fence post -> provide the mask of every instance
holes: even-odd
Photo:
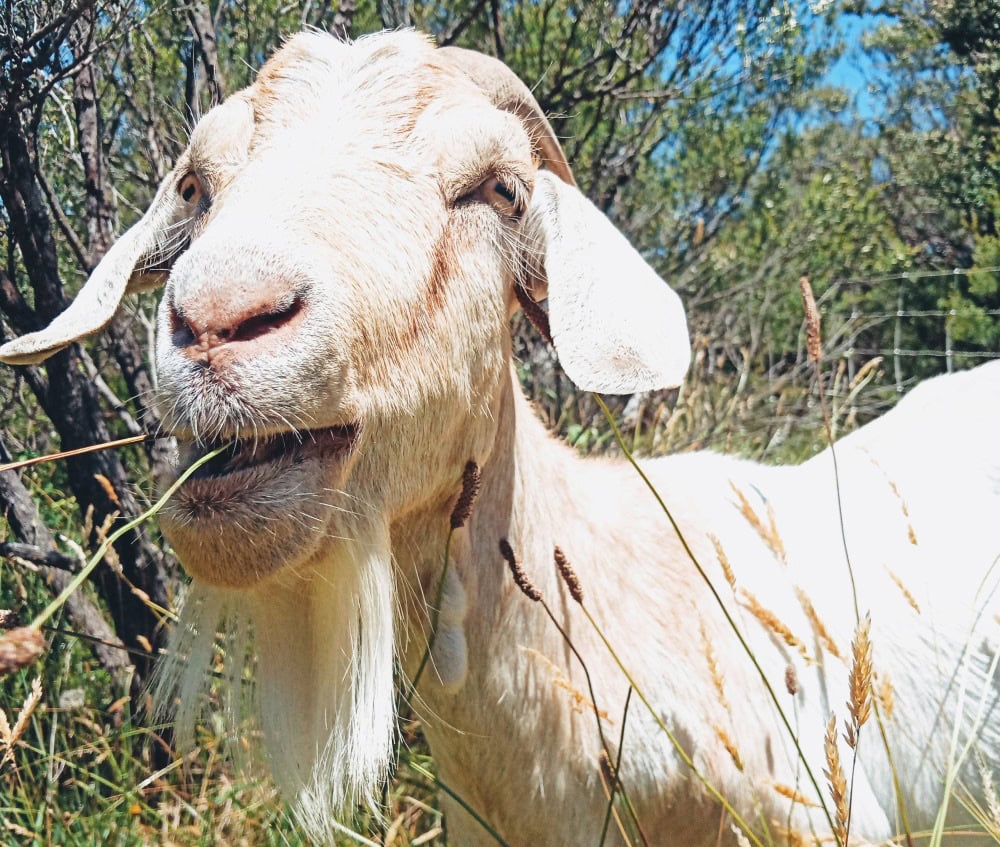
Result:
[[[945,354],[946,372],[950,374],[953,370],[953,359],[952,340],[950,330],[950,322],[949,317],[947,314],[944,319],[945,325]]]
[[[901,334],[903,310],[903,282],[898,286],[896,320],[894,330],[894,344],[893,355],[895,386],[897,393],[901,394],[903,391],[903,380],[900,351],[901,349]],[[909,273],[905,271],[903,274],[904,282]]]

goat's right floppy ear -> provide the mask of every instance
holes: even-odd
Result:
[[[529,263],[536,293],[547,285],[549,322],[553,341],[562,368],[579,388],[606,394],[621,394],[679,386],[690,363],[690,344],[684,310],[679,298],[597,208],[579,190],[544,170],[539,170],[524,226],[529,250],[539,250]]]
[[[0,361],[14,365],[34,364],[44,360],[75,341],[98,332],[110,322],[126,293],[152,287],[153,283],[162,284],[165,273],[145,273],[142,268],[155,257],[174,216],[175,207],[174,190],[177,175],[171,174],[163,181],[150,207],[141,219],[115,242],[95,269],[73,302],[44,329],[15,338],[0,347]]]

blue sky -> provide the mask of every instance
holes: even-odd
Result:
[[[869,92],[869,85],[874,79],[875,66],[872,60],[863,50],[862,41],[865,34],[873,30],[877,23],[873,16],[844,16],[838,27],[845,46],[844,53],[831,69],[827,76],[829,83],[845,89],[853,95],[855,108],[862,117],[871,117],[877,107],[876,98]]]

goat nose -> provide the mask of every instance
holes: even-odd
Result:
[[[304,305],[299,296],[286,301],[259,302],[253,305],[239,304],[211,304],[205,307],[194,304],[186,306],[173,304],[170,311],[171,327],[174,345],[183,355],[200,364],[207,366],[219,366],[229,359],[262,351],[270,342],[275,341],[301,319]]]

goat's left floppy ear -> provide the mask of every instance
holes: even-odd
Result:
[[[547,284],[550,328],[556,352],[565,372],[579,388],[601,393],[620,394],[678,386],[682,382],[690,361],[690,344],[684,310],[678,295],[661,279],[613,225],[579,190],[544,170],[538,172],[524,227],[530,249],[540,250],[529,264],[535,277]]]
[[[177,175],[171,174],[162,183],[150,207],[141,219],[118,239],[100,262],[72,303],[44,329],[15,338],[0,347],[0,362],[19,365],[39,363],[77,340],[98,332],[110,322],[126,293],[146,289],[162,283],[166,273],[152,269],[146,273],[145,266],[154,264],[165,234],[174,217],[175,205],[173,186]]]

